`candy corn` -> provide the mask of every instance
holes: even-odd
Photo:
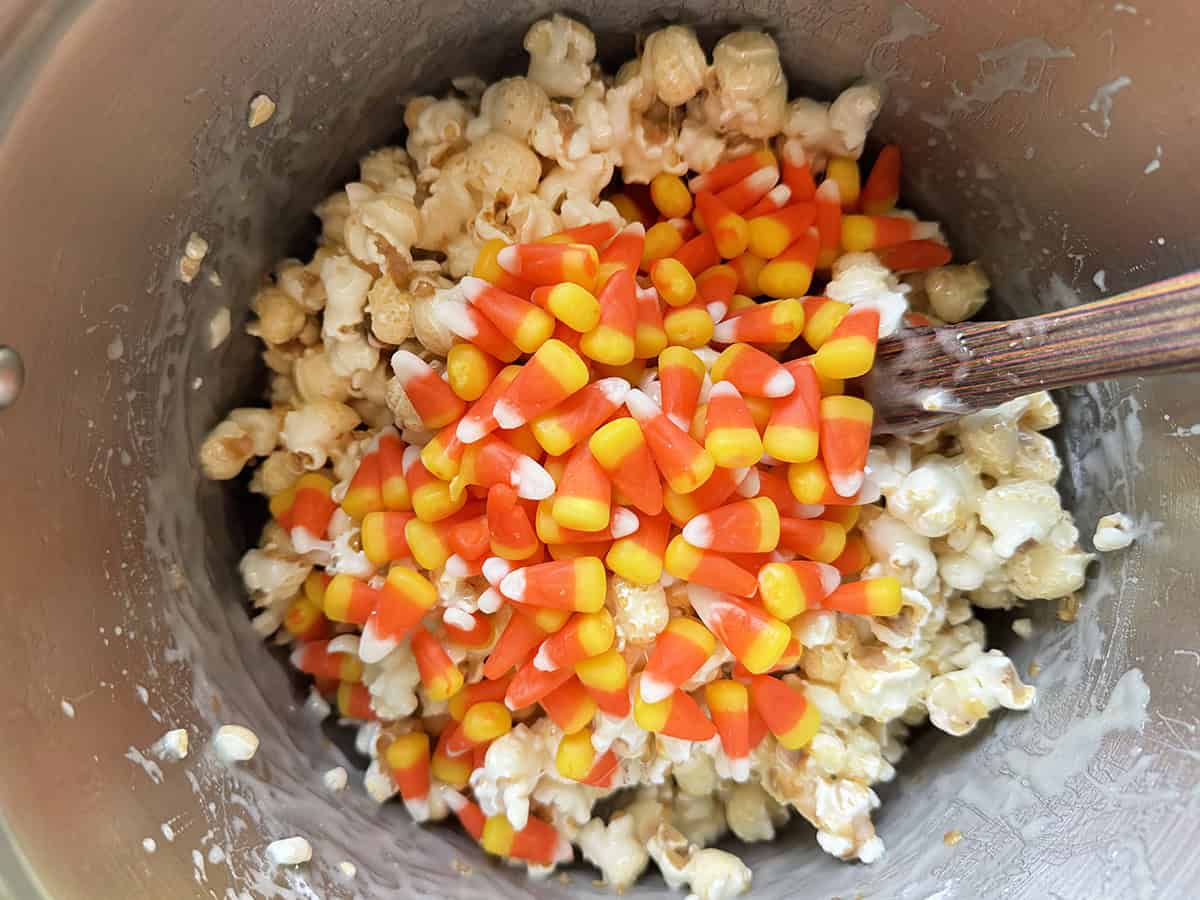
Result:
[[[750,691],[751,701],[771,732],[783,747],[790,750],[798,750],[807,745],[816,733],[820,724],[820,715],[815,705],[808,703],[803,692],[774,677],[758,674],[751,680]]]
[[[565,610],[541,609],[530,608],[528,612],[524,608],[515,611],[484,664],[484,677],[490,679],[499,679],[511,670],[527,662],[547,636],[562,628],[571,613]]]
[[[550,313],[560,322],[577,332],[585,332],[595,327],[600,320],[600,303],[595,295],[581,286],[568,282],[563,282],[555,285],[543,286],[535,289],[531,298],[532,303]]]
[[[798,299],[783,299],[761,304],[753,304],[744,311],[726,319],[715,326],[713,338],[717,343],[730,344],[738,343],[759,344],[792,343],[802,334],[805,322],[804,307]]]
[[[663,327],[669,344],[696,350],[707,345],[712,338],[715,322],[713,314],[701,299],[687,305],[677,308],[668,308],[663,317]]]
[[[324,596],[323,609],[325,616],[332,621],[363,625],[374,610],[379,594],[365,582],[348,574],[343,573],[335,576],[326,588]]]
[[[751,749],[749,739],[749,692],[745,685],[731,679],[718,679],[705,685],[704,691],[710,717],[720,738],[722,748],[733,765],[734,781],[745,781],[749,775],[749,754]]]
[[[780,156],[781,177],[784,184],[790,188],[793,198],[797,202],[811,200],[814,196],[817,189],[806,154],[799,139],[791,139],[783,143]]]
[[[789,246],[801,238],[813,224],[815,220],[815,204],[811,202],[801,202],[772,213],[752,219],[749,223],[749,252],[768,261],[779,255]],[[759,283],[761,289],[761,275]]]
[[[308,473],[300,478],[289,493],[285,512],[281,513],[275,509],[274,502],[277,498],[272,498],[272,513],[289,532],[294,542],[320,540],[325,537],[329,522],[337,506],[331,496],[334,481],[319,473]]]
[[[793,196],[792,188],[785,183],[771,188],[764,196],[741,215],[746,220],[771,213],[788,206]]]
[[[565,626],[543,642],[534,659],[534,666],[544,671],[573,666],[580,661],[607,651],[612,646],[615,636],[615,628],[612,616],[605,608],[593,613],[575,613]]]
[[[864,539],[857,532],[847,533],[845,546],[842,552],[831,564],[844,576],[856,574],[860,572],[873,561]],[[831,509],[857,509],[857,507],[831,507]]]
[[[366,453],[360,462],[342,500],[342,508],[356,523],[372,512],[381,511],[385,508],[382,493],[382,482],[377,449]]]
[[[811,560],[823,563],[832,563],[844,550],[846,534],[840,525],[818,519],[785,518],[780,520],[780,546]]]
[[[381,487],[381,493],[385,509],[392,511],[402,511],[411,510],[411,501],[403,471],[403,457],[406,447],[400,440],[394,428],[389,427],[380,432],[378,447]]]
[[[614,649],[580,661],[575,664],[574,669],[580,681],[601,710],[607,714],[620,718],[626,717],[630,710],[630,705],[628,685],[628,669],[626,661],[619,651]]]
[[[453,333],[488,355],[504,363],[509,363],[516,359],[521,353],[520,349],[514,344],[478,309],[462,303],[445,303],[437,309],[438,319]]]
[[[474,765],[471,757],[466,755],[452,756],[447,752],[446,747],[453,738],[458,726],[444,728],[440,736],[431,759],[430,768],[431,776],[441,784],[460,789],[467,787]],[[483,821],[483,814],[474,804],[470,804],[471,814],[478,814],[478,821],[471,815],[458,813],[460,820],[470,832],[475,825],[481,832]],[[449,797],[444,791],[443,796],[447,797],[448,805],[452,805]]]
[[[822,607],[849,613],[878,616],[893,616],[900,612],[902,604],[901,586],[899,580],[890,576],[882,576],[843,584],[822,600]]]
[[[806,314],[806,322],[803,333],[806,342],[817,351],[829,339],[840,322],[850,310],[850,305],[823,297],[805,297],[802,304]]]
[[[662,215],[668,218],[684,217],[692,213],[693,197],[681,177],[664,172],[654,176],[650,183],[650,196],[655,206]]]
[[[534,289],[533,285],[514,276],[501,267],[497,261],[498,253],[508,245],[503,239],[495,238],[485,241],[480,250],[471,273],[474,276],[485,280],[504,291],[522,298],[529,298]]]
[[[639,680],[640,699],[649,703],[656,703],[667,698],[686,682],[715,652],[716,640],[707,628],[697,620],[684,617],[677,617],[670,620],[665,630],[659,634],[655,640],[654,647]]]
[[[918,240],[933,239],[938,233],[938,226],[933,223],[920,222],[904,216],[892,215],[847,215],[842,218],[842,247],[847,252],[857,252],[893,246]]]
[[[656,356],[669,344],[664,324],[660,299],[656,289],[639,287],[637,291],[637,324],[635,334],[635,359],[648,359]]]
[[[633,221],[620,231],[600,254],[595,286],[596,291],[602,289],[611,275],[620,269],[636,275],[642,259],[646,240],[646,230],[643,224],[637,221]]]
[[[512,726],[511,712],[503,703],[496,700],[475,702],[466,708],[459,727],[455,729],[452,736],[448,739],[445,749],[450,756],[460,756],[509,732]]]
[[[603,607],[607,590],[607,579],[602,561],[595,557],[584,557],[579,559],[548,562],[516,570],[506,575],[500,583],[500,590],[503,595],[513,600],[535,606],[594,613]]]
[[[681,247],[685,241],[682,231],[670,220],[658,222],[645,232],[646,234],[641,263],[641,268],[647,271],[655,261],[669,257]]]
[[[581,441],[585,440],[620,407],[629,389],[629,383],[619,378],[605,378],[588,385],[556,408],[538,417],[530,423],[533,434],[537,441],[546,452],[554,456],[563,455]]]
[[[503,248],[497,253],[496,260],[500,267],[521,279],[536,285],[553,285],[562,282],[572,282],[590,290],[594,288],[599,262],[599,256],[596,248],[586,244],[518,244]]]
[[[681,429],[687,428],[694,414],[707,370],[695,353],[685,347],[673,346],[663,350],[658,359],[658,371],[661,388],[661,409],[673,423]]]
[[[699,548],[731,553],[760,553],[773,551],[779,543],[780,517],[775,504],[764,496],[734,502],[695,517],[684,526],[682,535],[689,544]]]
[[[501,428],[513,429],[552,409],[586,385],[589,379],[587,367],[576,353],[560,341],[552,339],[543,344],[526,364],[522,366],[494,406],[493,415]]]
[[[766,264],[766,260],[751,253],[746,253],[729,261],[728,265],[736,271],[739,277],[737,292],[751,298],[760,294],[758,279],[762,269]]]
[[[875,254],[885,266],[895,272],[903,272],[920,271],[946,265],[951,261],[952,255],[948,247],[936,240],[917,240],[879,249]]]
[[[754,575],[719,554],[689,545],[680,534],[670,541],[664,554],[664,567],[667,573],[677,578],[743,597],[753,596],[758,590]]]
[[[828,161],[826,171],[826,180],[837,184],[840,196],[842,211],[851,212],[858,208],[861,191],[861,176],[857,161],[851,158],[834,156]]]
[[[748,175],[740,181],[716,193],[716,198],[732,212],[739,215],[754,207],[768,193],[778,184],[780,173],[778,168],[773,165],[761,169]]]
[[[411,554],[405,535],[406,524],[416,516],[412,512],[390,511],[368,513],[361,523],[360,537],[363,551],[371,563],[376,566],[406,558]]]
[[[609,787],[619,765],[619,760],[611,749],[602,754],[597,754],[592,743],[592,734],[590,729],[584,728],[572,734],[563,737],[556,752],[556,768],[563,777],[576,781],[598,787]]]
[[[432,430],[437,430],[461,417],[466,408],[463,400],[456,396],[448,384],[424,361],[409,351],[397,350],[391,358],[391,365],[410,402],[426,426]]]
[[[681,307],[690,303],[696,295],[697,289],[693,274],[677,259],[670,257],[656,261],[652,264],[649,272],[651,280],[661,299],[670,306]]]
[[[842,395],[822,398],[820,405],[820,442],[822,455],[830,482],[839,496],[851,498],[856,496],[863,484],[866,460],[873,421],[873,410],[870,403],[860,398]]]
[[[814,562],[799,561],[787,563],[783,562],[769,563],[761,568],[758,573],[760,596],[764,608],[776,618],[786,621],[791,619],[808,609],[819,608],[822,600],[840,584],[840,573],[830,565]]]
[[[769,670],[781,657],[792,637],[786,623],[766,613],[758,607],[737,598],[723,595],[712,589],[692,583],[688,589],[688,596],[697,614],[709,629],[749,671],[756,674]]]
[[[377,717],[370,704],[371,695],[366,685],[359,682],[343,682],[337,687],[336,700],[339,717],[361,721],[374,721]]]
[[[722,381],[713,386],[710,394],[705,417],[705,435],[704,446],[719,467],[734,468],[754,465],[761,459],[763,451],[761,440],[748,407],[736,387],[727,381]]]
[[[564,671],[571,675],[568,679],[541,697],[538,701],[547,714],[565,734],[575,733],[590,724],[599,708],[569,667],[557,671]]]
[[[786,397],[793,391],[795,384],[792,375],[773,358],[749,344],[739,343],[732,345],[724,350],[713,365],[710,374],[713,382],[728,381],[744,394],[769,398]]]
[[[453,392],[464,401],[470,402],[479,398],[501,369],[501,362],[473,344],[469,343],[460,343],[451,347],[447,355],[446,365],[447,381]]]
[[[290,663],[296,669],[319,679],[352,682],[361,680],[363,672],[363,662],[349,653],[330,653],[328,650],[329,640],[315,640],[299,644],[290,654]]]
[[[873,366],[879,331],[880,317],[878,309],[862,306],[847,312],[818,350],[813,360],[813,365],[817,372],[825,377],[846,379],[864,375]]]
[[[817,190],[815,196],[815,225],[818,231],[820,248],[817,264],[820,269],[828,271],[841,251],[842,225],[842,205],[839,185],[836,181],[826,179]]]
[[[662,510],[663,496],[661,479],[642,431],[636,420],[624,416],[607,423],[593,434],[587,445],[594,460],[617,488],[638,509],[650,516],[656,515]]]
[[[626,398],[626,407],[639,424],[658,468],[673,491],[683,494],[693,491],[707,480],[716,466],[712,456],[669,419],[647,395],[636,389],[630,391]]]
[[[462,674],[435,637],[423,627],[418,627],[412,634],[411,643],[412,649],[426,694],[435,702],[449,699],[462,688],[464,679]]]
[[[415,731],[395,738],[388,744],[383,756],[390,775],[415,822],[429,819],[430,764],[430,744],[428,735],[423,732]]]
[[[696,176],[688,184],[693,193],[707,192],[716,193],[739,182],[756,171],[776,166],[776,158],[770,149],[764,148],[743,156],[719,164],[706,172]]]
[[[365,662],[379,662],[416,628],[421,619],[437,602],[437,591],[429,580],[415,570],[401,566],[394,566],[389,571],[384,584],[377,593],[377,601],[364,625],[359,647],[359,656]]]
[[[479,841],[484,850],[499,856],[523,861],[540,866],[550,866],[557,863],[570,861],[573,857],[573,851],[569,842],[557,832],[551,824],[531,816],[523,829],[516,830],[504,815],[490,816],[485,821]]]
[[[579,243],[591,245],[599,250],[606,245],[617,234],[617,225],[611,221],[601,221],[583,225],[556,233],[539,240],[540,243]]]
[[[755,470],[739,469],[731,469],[716,467],[709,478],[699,488],[687,494],[679,494],[669,490],[664,493],[664,505],[673,521],[681,527],[696,516],[720,506],[751,478],[757,478],[757,473],[752,474]]]
[[[405,449],[404,460],[404,471],[414,512],[418,519],[427,522],[434,522],[447,518],[460,510],[466,502],[466,496],[460,492],[456,497],[452,492],[450,484],[439,479],[426,468],[421,458],[421,450],[414,445]]]
[[[447,709],[452,719],[456,722],[461,722],[469,709],[476,704],[494,701],[503,701],[511,677],[505,677],[497,680],[485,680],[467,685],[450,699]]]
[[[323,614],[322,605],[301,594],[293,598],[284,617],[283,625],[289,636],[298,641],[310,641],[321,640],[329,635],[329,623]]]
[[[520,503],[516,491],[507,485],[497,485],[491,489],[487,500],[486,535],[488,547],[493,555],[510,560],[524,560],[538,550],[539,540],[528,513]]]
[[[704,741],[716,736],[716,729],[693,698],[682,691],[676,691],[665,699],[652,703],[646,702],[636,691],[633,706],[635,722],[645,730],[686,741]]]
[[[867,215],[878,215],[888,212],[896,206],[899,196],[901,161],[900,148],[892,143],[882,148],[862,189],[860,197],[862,209]]]
[[[614,541],[605,558],[605,563],[614,573],[636,584],[648,585],[659,581],[663,571],[664,557],[669,538],[671,522],[666,515],[645,516],[641,521],[639,529],[634,533]]]
[[[544,309],[534,303],[508,293],[490,284],[482,279],[468,276],[461,280],[460,287],[469,304],[480,311],[496,328],[507,339],[525,353],[532,353],[552,335],[554,328],[554,317]],[[546,303],[547,299],[544,295],[541,302]]]
[[[721,259],[711,235],[707,233],[702,233],[689,240],[673,255],[672,259],[676,260],[682,264],[693,277],[711,267],[720,263]]]
[[[821,394],[817,376],[811,365],[803,361],[791,361],[783,367],[794,379],[794,388],[790,395],[778,399],[774,402],[762,440],[764,451],[781,462],[805,462],[816,458],[819,447]]]
[[[632,273],[624,271],[614,274],[606,283],[599,296],[597,322],[589,329],[578,329],[586,332],[580,340],[580,350],[587,357],[605,365],[623,366],[633,361],[636,349],[635,339],[638,319],[637,286]]]
[[[749,238],[749,230],[746,220],[731,209],[722,199],[712,193],[702,192],[696,196],[696,208],[703,218],[705,230],[711,235],[719,255],[724,258],[734,258],[746,251]]]
[[[820,238],[816,228],[809,227],[796,241],[766,264],[759,274],[759,289],[768,296],[778,298],[793,298],[803,296],[808,290],[812,282],[813,274],[817,266],[820,248]]]
[[[604,470],[594,458],[588,446],[581,444],[572,451],[563,474],[560,479],[553,503],[552,514],[556,522],[563,527],[582,531],[595,532],[607,528],[610,520],[612,484]]]

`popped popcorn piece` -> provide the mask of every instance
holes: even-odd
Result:
[[[769,35],[759,31],[741,30],[724,36],[713,49],[713,64],[709,72],[704,106],[707,119],[723,131],[736,131],[752,138],[771,138],[783,129],[787,111],[787,83],[780,62],[777,44]]]
[[[337,440],[357,426],[361,420],[358,414],[344,403],[321,398],[308,402],[303,406],[286,414],[281,435],[282,446],[297,455],[303,462],[307,470],[320,469],[325,465]]]
[[[956,736],[962,736],[973,730],[981,719],[985,718],[997,707],[1022,710],[1030,708],[1036,696],[1036,688],[1022,683],[1011,661],[1001,651],[993,649],[976,657],[966,668],[935,677],[929,684],[926,703],[931,721],[938,728]]]
[[[437,311],[442,304],[453,302],[465,302],[465,298],[457,285],[451,286],[442,279],[415,279],[410,286],[411,299],[410,303],[413,331],[417,340],[428,352],[443,358],[456,338]]]
[[[247,124],[251,129],[261,126],[270,120],[274,114],[277,107],[272,98],[265,94],[258,94],[250,100],[247,119]]]
[[[556,770],[553,750],[561,736],[561,730],[549,719],[540,719],[531,726],[519,723],[511,731],[497,739],[490,745],[485,756],[484,765],[472,772],[470,782],[476,800],[486,815],[505,815],[514,829],[522,830],[528,822],[530,798],[542,773]]]
[[[980,501],[979,513],[980,521],[993,535],[993,550],[998,556],[1008,559],[1028,541],[1041,542],[1062,518],[1061,499],[1053,486],[1038,481],[1019,481],[999,485],[986,492]]]
[[[852,711],[884,722],[898,717],[917,702],[929,681],[929,673],[905,655],[887,647],[862,648],[848,658],[839,691],[842,700]]]
[[[894,575],[919,590],[923,590],[932,584],[938,573],[938,560],[931,550],[928,538],[915,532],[898,518],[884,512],[869,518],[864,517],[860,530],[873,558],[888,565],[888,574]]]
[[[298,865],[309,862],[312,857],[312,846],[304,837],[296,836],[278,840],[269,844],[266,850],[267,860],[276,865]]]
[[[595,36],[581,23],[560,14],[555,14],[552,18],[540,20],[532,25],[524,37],[523,46],[530,56],[528,71],[529,80],[541,86],[550,97],[578,97],[591,79],[591,65],[596,53]]]
[[[423,177],[427,170],[437,170],[453,155],[466,147],[465,131],[471,112],[461,100],[451,97],[440,100],[426,95],[412,100],[407,104],[404,115],[404,123],[408,132],[405,147],[417,170]]]
[[[1094,557],[1090,554],[1076,548],[1064,550],[1049,543],[1044,543],[1016,552],[1005,565],[1004,572],[1013,593],[1021,599],[1054,599],[1065,597],[1082,588],[1085,580],[1085,570]]]
[[[307,322],[307,316],[305,310],[285,292],[274,286],[268,286],[259,291],[251,303],[251,308],[256,314],[258,318],[247,325],[247,333],[260,338],[269,345],[285,344],[299,337]]]
[[[244,407],[232,410],[227,418],[238,425],[250,439],[254,456],[267,456],[276,448],[279,437],[281,418],[274,410]]]
[[[223,306],[216,310],[208,323],[208,346],[210,350],[216,349],[227,339],[231,329],[231,313],[228,307]]]
[[[528,143],[534,127],[551,104],[544,89],[534,81],[524,77],[513,77],[494,82],[485,89],[480,100],[480,113],[467,125],[467,138],[473,141],[490,131],[500,132],[522,143]]]
[[[228,480],[238,476],[248,461],[254,457],[254,441],[238,423],[227,419],[219,423],[206,435],[198,454],[198,461],[206,477],[213,480]]]
[[[186,241],[183,253],[178,262],[179,279],[185,283],[191,283],[199,272],[203,261],[210,248],[209,242],[196,232],[192,232]]]
[[[671,826],[663,823],[647,843],[647,851],[658,866],[669,887],[676,890],[686,885],[698,900],[723,900],[743,894],[748,890],[752,879],[752,872],[735,856],[725,851],[713,849],[698,849],[691,845],[684,836]]]
[[[416,711],[418,703],[416,691],[420,683],[420,673],[408,641],[396,647],[377,663],[370,663],[364,666],[363,682],[367,685],[371,696],[371,708],[381,718],[387,720],[400,719],[411,715]]]
[[[1027,639],[1031,637],[1033,632],[1032,620],[1025,617],[1014,619],[1011,625],[1013,632],[1023,639]]]
[[[626,644],[649,644],[667,626],[670,616],[665,590],[660,584],[638,585],[616,575],[609,575],[607,603],[612,612],[617,635],[618,647],[622,647]]]
[[[346,878],[354,878],[357,873],[357,867],[352,862],[344,860],[338,863],[339,870]]]
[[[541,164],[536,154],[523,142],[503,132],[493,131],[482,136],[469,147],[465,155],[465,165],[468,185],[488,197],[499,197],[507,199],[520,194],[532,193],[537,189],[541,173]]]
[[[654,32],[646,39],[642,52],[642,72],[653,88],[659,100],[669,106],[683,106],[703,88],[708,70],[707,59],[693,30],[685,26],[673,25]]]
[[[990,282],[982,268],[976,261],[965,265],[954,265],[935,268],[926,273],[924,281],[924,290],[933,313],[947,323],[959,323],[974,316],[986,302]]]
[[[364,775],[364,788],[368,796],[375,802],[381,805],[394,797],[398,795],[398,788],[388,772],[383,767],[378,759],[373,759],[369,765]],[[430,796],[431,800],[435,794],[431,792]]]
[[[422,216],[410,197],[388,192],[378,192],[364,183],[350,183],[345,188],[350,204],[350,211],[344,224],[344,243],[351,256],[360,263],[376,266],[385,272],[401,272],[411,258],[411,248],[417,242]]]
[[[1062,463],[1052,440],[1041,434],[1022,427],[1018,433],[1017,451],[1012,464],[1012,473],[1015,478],[1041,481],[1051,484],[1056,483],[1061,473]]]
[[[974,514],[982,491],[976,476],[960,462],[949,460],[935,453],[921,459],[896,487],[886,492],[888,513],[902,520],[916,533],[930,538],[945,536],[953,529],[965,527],[967,518]]]
[[[859,307],[876,309],[880,315],[879,338],[893,335],[900,327],[908,307],[907,294],[910,286],[899,282],[887,267],[883,265],[872,252],[845,253],[836,260],[833,266],[833,278],[826,287],[825,296]]]
[[[704,753],[694,753],[687,761],[675,767],[671,774],[682,793],[696,797],[706,797],[715,793],[719,787],[719,779],[711,757]]]
[[[245,553],[239,563],[239,571],[242,581],[256,608],[267,608],[286,603],[299,591],[312,568],[312,564],[296,557],[289,543],[287,553],[269,548],[253,548]]]
[[[879,87],[872,84],[861,84],[845,89],[831,105],[806,98],[798,98],[788,105],[782,131],[787,138],[799,140],[815,173],[823,171],[830,156],[846,156],[857,159],[861,156],[866,137],[882,105],[882,95]]]
[[[329,354],[325,346],[306,349],[292,364],[291,373],[298,400],[307,403],[320,399],[324,399],[344,403],[350,399],[350,380],[348,376],[340,374],[334,370]]]
[[[239,725],[222,725],[215,734],[213,740],[213,746],[216,753],[223,762],[245,762],[251,760],[257,752],[259,745],[259,737],[247,727]]]
[[[720,798],[714,793],[698,796],[683,791],[675,795],[670,816],[672,824],[695,847],[705,847],[718,841],[728,830],[723,805]]]
[[[1123,513],[1114,513],[1103,516],[1099,519],[1093,538],[1093,545],[1098,552],[1110,552],[1128,547],[1133,541],[1135,536],[1135,527],[1131,518]]]
[[[348,775],[344,767],[338,766],[328,770],[323,774],[322,779],[324,786],[329,790],[333,792],[341,792],[346,788],[348,781]]]
[[[725,816],[730,829],[741,841],[749,842],[769,841],[774,839],[777,828],[786,823],[789,817],[787,810],[768,795],[758,783],[750,782],[731,786],[723,795]]]
[[[636,819],[627,813],[615,813],[607,824],[598,817],[588,821],[576,836],[576,841],[585,858],[599,869],[607,885],[619,891],[632,885],[648,865],[649,855],[643,843],[636,834]]]

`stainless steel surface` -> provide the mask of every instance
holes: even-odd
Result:
[[[16,895],[80,898],[267,896],[306,883],[309,896],[562,897],[595,893],[586,874],[534,885],[514,870],[482,865],[464,840],[412,825],[350,791],[327,813],[318,773],[334,757],[305,720],[283,671],[260,652],[241,612],[233,564],[243,544],[232,494],[199,480],[191,462],[199,438],[227,406],[253,396],[251,339],[238,335],[251,285],[309,224],[306,211],[364,149],[396,133],[405,95],[443,86],[451,74],[492,73],[515,60],[525,26],[558,4],[416,3],[93,0],[76,18],[33,12],[5,56],[0,154],[0,263],[5,340],[22,352],[31,376],[19,403],[0,416],[5,508],[0,609],[8,626],[1,693],[0,812],[11,840],[0,859]],[[1036,608],[1037,637],[1009,648],[1021,665],[1041,664],[1039,705],[1030,713],[999,716],[966,741],[926,734],[906,760],[876,819],[889,854],[875,866],[845,866],[821,855],[803,824],[782,843],[747,849],[757,896],[1022,897],[1194,896],[1197,883],[1200,623],[1195,536],[1200,517],[1200,380],[1114,383],[1069,395],[1064,432],[1070,460],[1064,480],[1085,536],[1100,515],[1120,508],[1147,525],[1136,549],[1098,562],[1077,624],[1058,624],[1049,605]],[[917,1],[699,3],[670,6],[583,0],[572,5],[617,53],[630,53],[635,32],[665,16],[706,24],[766,23],[779,38],[795,84],[829,92],[868,72],[887,81],[891,97],[876,134],[905,146],[918,205],[945,224],[961,257],[982,259],[1010,312],[1025,314],[1100,295],[1093,278],[1115,291],[1200,266],[1193,85],[1200,81],[1200,20],[1185,2],[1115,4]],[[216,765],[204,744],[216,720],[247,722],[264,738],[258,758],[237,772]],[[175,280],[175,262],[193,229],[208,238],[224,286]],[[318,855],[304,871],[263,872],[264,842],[294,833],[310,836]],[[189,727],[194,751],[185,763],[158,763],[161,784],[137,760],[168,727]],[[243,126],[248,99],[262,90],[280,102],[275,119],[251,133]],[[204,343],[208,318],[228,304],[237,336],[214,353]],[[450,869],[453,856],[475,858],[475,875],[463,879]],[[336,874],[339,858],[359,866],[354,882]],[[955,848],[941,842],[952,827],[965,835]],[[634,894],[664,892],[652,878]]]

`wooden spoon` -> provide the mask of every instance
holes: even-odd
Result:
[[[906,434],[1043,389],[1061,388],[1120,376],[1162,374],[1200,370],[1200,271],[1145,286],[1107,299],[1033,317],[1004,322],[988,322],[908,329],[879,343],[875,365],[862,382],[865,397],[874,405],[876,434]]]

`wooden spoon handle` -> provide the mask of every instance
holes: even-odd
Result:
[[[905,433],[1004,402],[1038,390],[1062,388],[1119,376],[1174,373],[1200,369],[1200,272],[1192,272],[1096,302],[1020,320],[913,329],[880,343],[876,366],[864,381],[865,392],[876,406],[878,433]]]

